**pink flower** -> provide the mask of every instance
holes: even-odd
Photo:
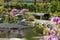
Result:
[[[53,17],[52,16],[51,21],[53,24],[58,24],[58,23],[60,20],[60,18],[58,17]]]
[[[23,9],[20,11],[20,13],[24,13],[30,11],[27,9]]]
[[[51,20],[53,22],[57,22],[59,19],[59,17],[52,17]]]
[[[16,9],[12,9],[13,14],[14,13],[18,12],[18,10]]]
[[[58,24],[60,24],[60,21],[58,21]]]
[[[46,36],[46,40],[51,40],[50,36]]]
[[[18,10],[16,9],[12,9],[12,16],[15,16],[17,14]]]
[[[51,35],[56,34],[55,30],[52,29],[50,32]]]

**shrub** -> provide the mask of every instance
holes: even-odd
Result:
[[[49,3],[40,3],[36,4],[36,7],[32,2],[31,4],[23,3],[17,3],[15,4],[13,3],[9,5],[8,3],[4,6],[7,8],[8,7],[13,8],[14,7],[18,9],[26,8],[29,9],[30,12],[34,12],[36,8],[36,12],[39,12],[48,13],[52,12],[53,14],[56,10],[57,11],[59,12],[60,8],[60,5],[58,1],[56,2],[57,1],[52,1]],[[14,5],[13,6],[13,4],[14,4]]]
[[[34,27],[36,28],[33,28],[33,33],[34,31],[35,35],[41,35],[39,36],[43,35],[43,29],[44,29],[41,24],[39,24]]]

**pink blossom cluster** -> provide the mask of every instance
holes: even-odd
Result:
[[[11,12],[14,13],[11,15],[15,16],[15,15],[20,13],[25,14],[25,12],[28,12],[30,10],[26,9],[22,9],[20,10],[14,9],[13,8]]]
[[[52,17],[51,20],[52,23],[55,24],[60,24],[60,17]]]
[[[16,9],[12,9],[11,13],[12,11],[12,16],[15,16],[17,14],[18,10]]]
[[[24,9],[20,10],[20,13],[24,13],[30,11],[27,9]]]
[[[19,11],[16,9],[12,9],[13,14],[14,13],[17,13]]]

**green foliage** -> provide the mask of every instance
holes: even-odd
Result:
[[[0,0],[0,5],[3,5],[4,4],[4,0]]]
[[[60,18],[60,12],[59,12],[55,11],[57,12],[51,13],[51,17],[55,16],[59,16]]]
[[[5,16],[4,23],[8,23],[9,22],[9,18],[7,16],[6,18]]]
[[[16,17],[13,17],[13,21],[12,19],[13,23],[17,23]]]
[[[30,5],[28,6],[29,10],[29,11],[34,12],[35,8],[35,6],[34,5]]]
[[[32,3],[31,4],[25,3],[20,3],[12,2],[6,3],[5,7],[4,6],[0,6],[0,10],[2,9],[3,10],[5,8],[9,8],[8,7],[12,9],[14,7],[18,9],[26,8],[29,9],[30,12],[34,12],[36,8],[36,12],[45,13],[51,13],[51,16],[58,15],[56,16],[60,16],[60,2],[57,0],[53,0],[49,3],[37,3],[36,6]],[[27,17],[25,14],[24,18],[28,19],[29,15]],[[1,11],[0,14],[0,15],[4,15],[3,14]],[[15,18],[14,21],[12,20],[14,23],[16,20]],[[55,14],[55,12],[56,12],[56,13]],[[0,16],[0,17],[1,17],[2,16]],[[5,21],[6,21],[6,20],[5,19]]]
[[[59,12],[60,10],[60,2],[58,1],[57,11]]]
[[[57,10],[57,6],[58,6],[56,2],[57,1],[52,1],[51,4],[52,5],[51,8],[51,12],[55,12]]]
[[[39,36],[43,35],[43,28],[41,24],[37,24],[39,25],[36,25],[34,29],[33,28],[33,32],[36,34],[34,35],[41,35]]]
[[[26,39],[27,40],[36,40],[32,37],[34,36],[32,29],[28,29],[28,30],[25,37]]]
[[[29,9],[30,12],[34,12],[36,8],[36,12],[40,12],[47,13],[52,13],[50,12],[54,13],[55,11],[59,11],[60,9],[60,2],[58,0],[54,0],[49,3],[37,3],[36,6],[32,3],[31,4],[27,3],[16,3],[14,2],[9,4],[7,3],[8,4],[4,7],[8,7],[13,8],[14,7],[18,9],[26,8]]]

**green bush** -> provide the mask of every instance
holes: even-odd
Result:
[[[8,3],[4,6],[7,8],[8,7],[13,8],[14,7],[18,9],[26,8],[29,9],[30,12],[34,12],[36,8],[36,12],[39,12],[48,13],[52,12],[53,14],[55,11],[59,11],[60,9],[60,4],[57,0],[57,3],[56,1],[52,1],[49,3],[40,3],[36,4],[36,7],[32,2],[31,4],[25,3],[19,3],[18,5],[18,3],[14,5],[12,4],[9,5]]]
[[[33,31],[35,35],[39,35],[39,36],[43,35],[43,29],[44,29],[41,24],[37,24],[35,27],[34,29],[33,27]]]
[[[51,12],[55,12],[57,10],[57,6],[58,6],[56,2],[57,1],[52,1],[51,4]]]

